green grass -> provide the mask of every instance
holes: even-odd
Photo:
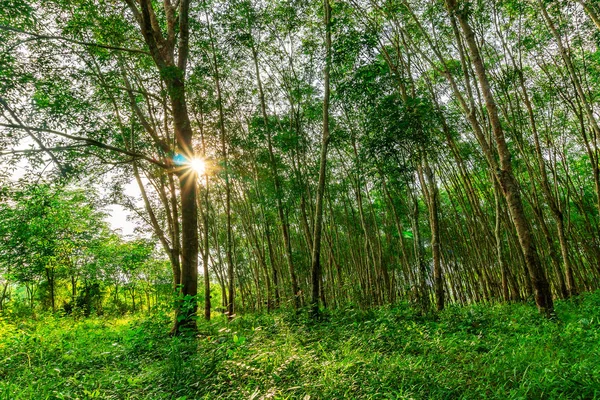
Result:
[[[549,321],[539,316],[532,305],[509,305],[452,307],[437,316],[421,317],[406,306],[369,311],[345,310],[328,314],[326,320],[317,324],[289,312],[243,317],[228,324],[221,318],[210,323],[201,322],[198,336],[192,339],[168,337],[169,317],[163,314],[123,318],[92,318],[75,321],[69,317],[40,316],[36,319],[12,321],[6,315],[0,321],[0,399],[279,399],[347,399],[600,399],[600,291],[557,304],[557,321]]]

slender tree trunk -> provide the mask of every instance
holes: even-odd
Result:
[[[499,193],[500,189],[494,181],[494,187],[495,209],[495,226],[496,254],[501,273],[502,289],[503,298],[505,302],[511,301],[510,300],[509,286],[507,266],[504,260],[502,249],[501,215],[501,206]]]
[[[228,153],[227,148],[222,93],[220,81],[220,76],[215,47],[213,33],[209,17],[207,12],[206,17],[210,39],[210,45],[212,53],[212,58],[217,97],[217,104],[219,115],[219,129],[220,133],[221,149],[223,160],[223,169],[225,185],[225,194],[226,232],[226,255],[228,267],[228,297],[227,310],[229,319],[232,319],[234,315],[234,308],[235,288],[233,252],[231,217],[231,191],[229,173]]]
[[[204,281],[204,291],[205,297],[204,312],[204,316],[207,321],[209,321],[211,317],[211,300],[210,275],[208,267],[209,259],[209,193],[210,189],[209,182],[209,177],[207,171],[205,171],[204,182],[204,204],[200,207],[200,211],[203,223],[203,231],[204,235],[202,236],[203,244],[202,258]],[[206,161],[206,144],[204,130],[204,114],[202,108],[202,104],[200,104],[200,131],[202,146],[202,152],[205,163]]]
[[[277,268],[277,263],[275,257],[273,246],[271,238],[271,232],[270,223],[265,218],[265,234],[267,241],[267,245],[269,256],[273,279],[274,292],[275,300],[275,307],[278,307],[280,303],[280,291],[279,274]]]
[[[599,31],[600,29],[600,17],[594,8],[595,7],[591,4],[592,2],[593,1],[585,0],[577,0],[577,2],[581,4],[584,8],[584,9],[596,26]]]
[[[311,266],[312,278],[311,313],[313,318],[319,319],[319,306],[321,275],[321,264],[320,259],[323,213],[323,204],[326,176],[327,154],[330,137],[329,124],[330,81],[331,49],[331,8],[328,0],[324,0],[325,26],[325,43],[326,57],[324,75],[323,123],[323,132],[322,136],[318,186],[317,191],[315,213],[315,222],[313,239],[312,260]]]
[[[419,278],[417,287],[415,289],[417,300],[422,312],[428,312],[430,308],[430,295],[427,282],[428,272],[424,261],[419,224],[419,215],[420,213],[418,200],[416,196],[413,196],[412,218],[412,222],[414,246],[414,254],[416,274]]]
[[[2,294],[0,298],[0,311],[2,311],[4,307],[4,302],[6,298],[9,285],[9,281],[7,280],[6,280],[3,286]]]
[[[297,309],[300,307],[300,298],[299,287],[293,261],[291,243],[289,231],[289,225],[286,219],[282,202],[282,193],[277,166],[272,144],[272,136],[268,121],[265,99],[258,61],[258,55],[253,41],[251,47],[256,74],[262,115],[267,137],[267,145],[269,153],[269,162],[274,183],[277,209],[283,237],[286,258],[292,286],[294,308]]]
[[[484,100],[492,128],[500,163],[500,168],[496,173],[506,199],[525,259],[526,264],[535,292],[535,298],[538,310],[548,316],[554,315],[554,306],[546,274],[540,261],[536,246],[526,217],[518,183],[512,169],[511,155],[506,143],[502,126],[498,114],[497,108],[475,38],[475,35],[467,19],[467,15],[463,11],[458,9],[456,0],[445,0],[450,13],[457,17],[464,34],[467,45]]]
[[[444,283],[441,263],[440,240],[439,215],[438,211],[439,207],[439,193],[433,172],[428,163],[426,157],[424,157],[424,167],[426,186],[429,187],[428,191],[429,215],[431,231],[431,241],[433,264],[433,268],[434,284],[436,300],[436,308],[439,312],[444,309],[445,300],[444,291]]]
[[[74,303],[76,298],[77,284],[77,280],[75,276],[76,275],[71,275],[71,300],[74,305]]]
[[[57,311],[56,310],[55,303],[55,279],[54,268],[46,268],[45,270],[50,294],[51,306],[53,312]]]
[[[135,293],[135,286],[133,286],[130,291],[131,291],[132,305],[132,312],[135,313],[136,311]]]

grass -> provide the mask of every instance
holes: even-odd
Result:
[[[91,318],[78,320],[47,315],[28,320],[15,320],[5,315],[0,321],[0,399],[268,399],[341,399],[345,398],[380,399],[600,399],[600,291],[557,303],[557,321],[549,321],[539,316],[532,305],[525,304],[452,307],[436,316],[421,317],[405,305],[368,311],[350,309],[329,313],[324,322],[314,323],[288,312],[241,317],[228,324],[221,317],[210,323],[201,322],[197,338],[174,338],[167,336],[170,323],[168,316],[160,313],[122,318]]]

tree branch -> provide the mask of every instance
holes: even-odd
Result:
[[[171,166],[148,156],[123,149],[103,143],[94,139],[68,134],[66,133],[48,129],[27,126],[20,124],[8,124],[0,123],[0,127],[28,130],[38,132],[44,132],[53,134],[73,140],[87,143],[89,145],[129,156],[135,159],[143,159],[164,169],[171,169]]]
[[[0,30],[8,31],[18,33],[29,35],[38,40],[58,40],[85,46],[102,48],[111,50],[122,51],[131,53],[138,54],[150,55],[150,53],[144,50],[138,49],[134,49],[126,48],[115,46],[105,45],[97,43],[81,41],[60,36],[54,35],[43,35],[25,31],[15,28],[7,26],[0,25]]]
[[[38,145],[42,150],[47,152],[51,159],[59,169],[62,175],[64,175],[66,171],[60,162],[56,157],[56,156],[49,151],[39,137],[34,134],[32,130],[25,128],[24,129],[27,133]],[[21,121],[19,117],[16,113],[1,96],[0,98],[0,103],[8,112],[17,124],[24,126]]]
[[[2,156],[21,153],[25,154],[56,151],[72,150],[76,149],[83,148],[90,146],[89,144],[79,144],[81,145],[59,146],[50,148],[36,149],[12,149],[4,152],[0,152],[0,156]]]

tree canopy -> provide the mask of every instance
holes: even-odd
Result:
[[[173,333],[196,326],[199,275],[204,281],[204,317],[220,306],[231,318],[239,311],[309,306],[317,317],[320,309],[354,304],[364,308],[409,300],[425,312],[452,303],[534,300],[540,312],[552,317],[555,300],[598,288],[600,269],[600,126],[598,120],[600,12],[596,1],[499,1],[327,0],[323,1],[238,0],[2,1],[0,19],[0,147],[6,175],[21,162],[51,180],[70,183],[92,175],[106,182],[102,194],[132,210],[152,234],[153,242],[116,242],[104,258],[120,268],[115,281],[128,282],[149,259],[154,242],[168,259],[176,311]],[[102,218],[93,205],[80,206],[84,195],[33,184],[2,206],[2,276],[25,284],[45,282],[50,287],[67,257],[85,257],[99,232],[89,229]],[[123,194],[123,186],[131,181],[139,185],[139,202]],[[210,282],[221,287],[220,304],[210,304]],[[3,194],[14,184],[4,179]],[[191,168],[202,159],[203,171]]]

